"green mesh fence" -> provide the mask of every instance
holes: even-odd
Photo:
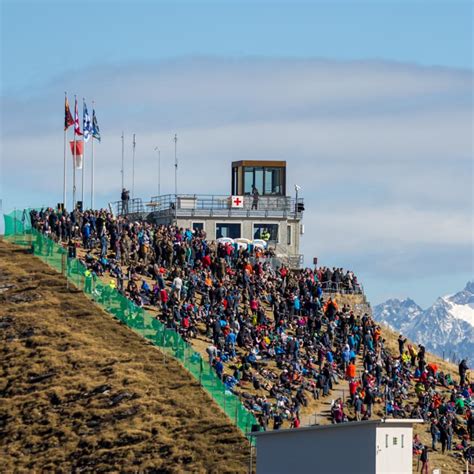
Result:
[[[29,210],[17,210],[4,216],[5,224],[5,240],[15,244],[31,247],[32,253],[53,268],[67,277],[70,282],[82,291],[108,312],[117,318],[137,333],[153,343],[163,352],[179,361],[200,384],[241,431],[245,434],[251,431],[252,425],[259,424],[253,415],[245,408],[238,397],[229,391],[206,360],[197,352],[174,331],[166,328],[164,324],[157,320],[148,312],[138,307],[131,301],[109,285],[86,274],[86,268],[79,260],[67,258],[67,250],[49,238],[32,228]]]

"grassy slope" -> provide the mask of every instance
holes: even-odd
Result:
[[[0,454],[3,472],[57,470],[66,472],[78,468],[95,472],[121,470],[125,472],[153,470],[164,472],[245,472],[248,464],[248,446],[245,439],[179,364],[167,359],[155,348],[95,306],[80,293],[67,291],[63,278],[38,260],[0,240],[0,368]],[[45,375],[44,381],[34,378]]]

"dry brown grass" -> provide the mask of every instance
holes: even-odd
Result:
[[[93,304],[82,293],[67,290],[64,279],[37,259],[0,240],[0,321],[1,328],[0,431],[1,472],[75,472],[246,472],[248,463],[248,445],[246,440],[183,368]]]

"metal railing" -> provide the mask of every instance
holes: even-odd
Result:
[[[260,196],[256,202],[252,196],[243,196],[241,201],[238,207],[233,204],[231,196],[227,195],[200,195],[196,194],[180,195],[169,194],[161,196],[154,196],[146,205],[149,211],[161,215],[172,215],[210,216],[214,215],[219,216],[227,215],[232,216],[246,216],[246,215],[271,217],[283,216],[285,217],[293,215],[296,217],[301,217],[302,211],[298,211],[297,203],[303,205],[304,201],[300,197],[296,202],[296,199],[285,196]]]
[[[304,258],[303,254],[293,254],[291,255],[282,256],[276,257],[268,257],[264,256],[260,257],[250,257],[249,260],[252,264],[258,263],[267,264],[276,271],[279,268],[283,265],[295,270],[301,269],[303,264]]]
[[[328,293],[351,294],[359,294],[364,295],[364,290],[362,285],[353,286],[352,288],[348,285],[344,283],[340,282],[325,281],[321,282],[321,286],[324,292]]]
[[[147,211],[143,203],[141,198],[136,198],[126,201],[117,201],[109,203],[110,210],[116,215],[141,214],[147,212]]]

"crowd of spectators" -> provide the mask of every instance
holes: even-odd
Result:
[[[314,399],[333,398],[329,414],[333,423],[369,419],[377,410],[377,415],[399,418],[421,418],[429,423],[433,449],[451,450],[458,449],[468,453],[473,434],[472,395],[474,389],[467,376],[467,364],[464,360],[459,368],[459,378],[440,370],[434,362],[429,362],[424,347],[412,345],[401,335],[398,339],[398,353],[388,350],[381,328],[368,313],[338,303],[331,290],[358,293],[361,289],[354,272],[328,267],[292,271],[283,264],[276,268],[265,261],[266,251],[241,248],[236,245],[208,241],[204,232],[128,220],[103,211],[59,213],[50,209],[31,213],[32,226],[67,247],[70,258],[77,256],[85,263],[92,293],[94,278],[108,278],[112,286],[139,305],[152,308],[167,328],[172,328],[192,343],[195,338],[207,341],[206,351],[209,362],[230,391],[239,395],[246,407],[254,413],[263,429],[279,429],[283,424],[300,427],[302,410]],[[334,397],[333,385],[347,389],[347,397]],[[416,452],[423,453],[423,446],[415,441]],[[261,258],[255,259],[255,250]]]

